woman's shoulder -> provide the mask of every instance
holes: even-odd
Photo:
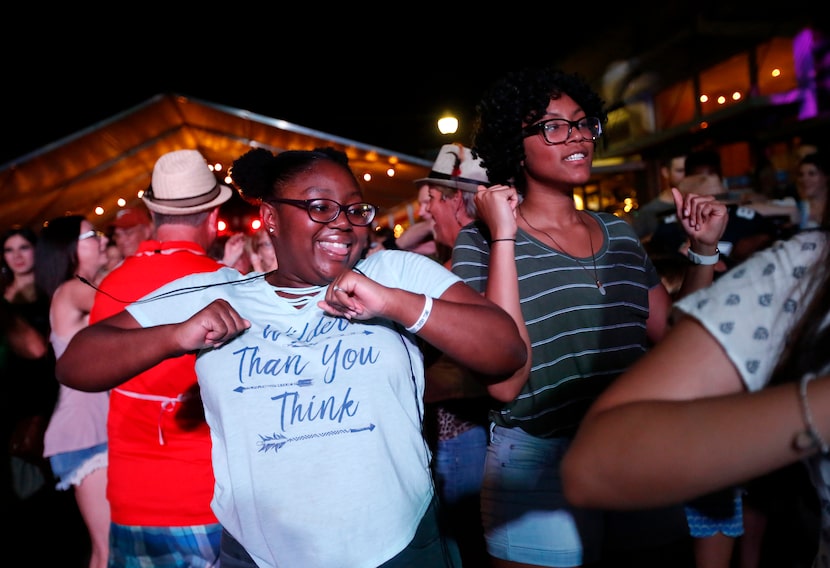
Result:
[[[435,282],[448,277],[457,278],[437,260],[427,256],[409,251],[397,250],[382,250],[363,259],[356,265],[355,269],[376,281],[388,286],[408,288],[415,282]]]
[[[440,263],[428,256],[410,251],[397,249],[384,249],[367,256],[359,261],[355,269],[362,271],[380,269],[382,270],[391,267],[396,267],[401,268],[424,265],[429,266],[434,264],[440,266]]]
[[[73,305],[78,305],[88,298],[94,298],[95,292],[94,284],[86,280],[82,280],[78,276],[65,281],[58,286],[53,294],[51,305],[67,303]]]
[[[609,227],[622,227],[630,230],[631,233],[634,233],[634,229],[628,221],[611,213],[600,211],[585,210],[588,214],[592,216],[602,225]]]
[[[614,246],[634,247],[642,250],[641,241],[634,228],[629,221],[613,214],[601,211],[585,211],[596,220],[614,243],[617,243]]]
[[[88,316],[93,304],[96,290],[91,285],[76,278],[72,278],[59,285],[53,295],[50,310],[50,320],[52,329],[58,336],[71,337],[80,329],[87,325]]]

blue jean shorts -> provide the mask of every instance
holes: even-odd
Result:
[[[579,566],[599,560],[604,536],[604,517],[602,511],[577,509],[566,503],[563,493],[560,472],[560,461],[571,443],[569,438],[537,438],[517,428],[506,428],[493,425],[485,465],[485,473],[482,489],[482,515],[488,552],[494,558],[542,566]]]
[[[81,483],[86,476],[98,469],[108,465],[108,447],[107,442],[88,448],[55,454],[49,458],[51,468],[58,481],[56,488],[60,490],[66,490]]]
[[[735,538],[742,536],[744,532],[743,519],[743,508],[742,489],[737,486],[703,496],[686,504],[685,511],[691,537],[702,538],[713,536],[718,533]]]

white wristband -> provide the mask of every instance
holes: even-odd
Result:
[[[689,248],[687,251],[687,255],[691,263],[697,265],[714,265],[719,261],[720,257],[720,253],[717,248],[715,254],[711,255],[699,255]]]
[[[425,324],[430,316],[433,304],[433,299],[429,296],[425,295],[425,302],[421,313],[416,321],[412,325],[404,328],[409,332],[414,334],[421,330],[421,329]]]

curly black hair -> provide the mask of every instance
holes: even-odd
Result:
[[[275,155],[263,148],[254,148],[235,160],[230,171],[232,182],[243,199],[252,204],[258,204],[270,197],[279,195],[283,185],[293,179],[297,174],[309,171],[315,162],[325,160],[338,164],[357,181],[349,166],[348,158],[345,153],[332,147],[320,147],[312,150],[287,150]]]
[[[526,187],[522,165],[525,158],[522,131],[523,127],[536,121],[544,114],[551,99],[556,99],[567,93],[588,115],[599,118],[603,126],[607,121],[607,112],[604,107],[605,103],[581,76],[575,73],[567,73],[555,67],[525,68],[526,69],[509,73],[490,86],[476,107],[477,114],[473,137],[472,148],[475,154],[481,157],[482,165],[487,171],[490,182],[494,184],[513,184],[522,195]]]

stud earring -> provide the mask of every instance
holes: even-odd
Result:
[[[269,233],[273,234],[274,232],[274,227],[269,227],[268,230]]]

